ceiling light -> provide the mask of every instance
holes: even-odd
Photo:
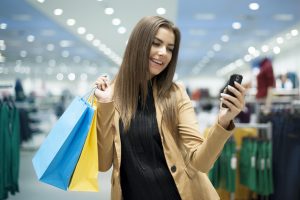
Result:
[[[107,48],[104,50],[104,54],[106,55],[110,55],[112,53],[111,49]]]
[[[36,0],[40,3],[44,3],[46,1],[44,0]]]
[[[118,33],[120,34],[124,34],[126,32],[126,28],[122,26],[118,28]]]
[[[248,48],[248,53],[253,55],[254,54],[255,54],[256,49],[252,46]]]
[[[3,30],[7,28],[7,24],[5,23],[1,23],[0,25],[0,29],[2,29]]]
[[[278,44],[282,44],[284,41],[282,37],[278,37],[276,40]]]
[[[55,15],[59,16],[63,14],[63,10],[59,8],[58,8],[53,11],[54,15]]]
[[[235,23],[232,23],[232,28],[237,30],[241,28],[242,27],[241,23],[237,22],[233,22]]]
[[[63,55],[61,56],[65,58],[69,57],[70,54],[69,51],[65,50],[63,51],[62,51],[61,55]]]
[[[292,36],[291,33],[287,33],[285,37],[287,41],[288,40],[291,39]]]
[[[74,55],[73,60],[75,63],[79,63],[81,61],[81,57],[79,56],[75,56]]]
[[[216,52],[221,50],[221,45],[219,44],[214,44],[213,47],[214,51],[216,51]]]
[[[295,29],[291,31],[291,35],[293,36],[297,36],[298,35],[298,31],[299,30]]]
[[[83,81],[87,80],[87,76],[88,77],[86,73],[83,73],[80,75],[80,79]]]
[[[68,78],[70,81],[74,81],[76,77],[77,76],[73,73],[69,73],[71,74],[68,74]]]
[[[79,27],[77,30],[78,34],[82,34],[80,35],[85,34],[86,30],[84,27]]]
[[[224,42],[228,42],[229,40],[229,36],[227,35],[223,35],[221,38],[222,41]]]
[[[20,56],[23,57],[23,58],[27,56],[27,51],[23,50],[21,51],[20,52]]]
[[[0,40],[0,49],[1,51],[5,51],[6,47],[5,42],[4,40]]]
[[[28,35],[27,38],[28,43],[29,42],[33,42],[35,39],[36,38],[32,35]]]
[[[269,47],[267,45],[263,45],[261,48],[262,51],[264,52],[268,52],[269,51]]]
[[[89,41],[92,41],[94,39],[94,35],[89,33],[89,34],[86,35],[86,39]]]
[[[111,15],[114,13],[114,9],[109,7],[107,8],[105,8],[104,12],[106,13],[104,14]]]
[[[112,20],[112,24],[117,26],[120,25],[121,21],[119,18],[115,18]]]
[[[250,3],[249,5],[249,9],[254,10],[258,10],[260,6],[259,5],[258,3]]]
[[[247,62],[251,61],[252,57],[252,56],[248,54],[244,56],[244,60]]]
[[[47,44],[46,50],[47,49],[49,51],[53,51],[55,48],[54,44]]]
[[[253,54],[254,57],[259,57],[260,55],[260,51],[256,50],[255,51]]]
[[[159,8],[157,8],[156,13],[159,15],[164,15],[166,13],[166,9],[161,7]]]
[[[279,50],[281,49],[277,46],[273,48],[273,51],[275,54],[279,54],[281,50]]]
[[[67,21],[67,25],[72,26],[74,26],[76,24],[76,20],[71,18],[72,19],[68,19]]]
[[[56,76],[57,80],[63,80],[64,76],[62,73],[58,73]]]
[[[99,46],[101,42],[100,40],[96,39],[94,40],[93,41],[93,45],[95,46]]]

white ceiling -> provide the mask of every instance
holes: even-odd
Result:
[[[156,9],[162,7],[167,9],[164,16],[175,22],[182,31],[182,41],[177,73],[179,77],[184,77],[200,75],[214,76],[219,69],[239,59],[243,59],[248,53],[248,48],[252,46],[260,50],[262,45],[272,42],[279,34],[283,34],[283,41],[288,40],[285,33],[289,33],[293,28],[299,28],[300,16],[300,0],[287,0],[283,2],[279,0],[270,0],[258,1],[261,7],[257,10],[250,10],[248,6],[252,1],[228,0],[219,1],[215,0],[166,0],[162,1],[156,0],[129,0],[125,1],[111,0],[43,0],[1,0],[0,7],[0,24],[7,24],[6,29],[0,29],[0,50],[3,42],[0,60],[5,56],[5,62],[0,62],[0,79],[13,78],[17,76],[40,77],[47,79],[55,79],[58,72],[65,74],[72,72],[78,74],[85,73],[89,76],[95,76],[101,73],[115,74],[131,30],[140,18],[147,15],[157,15]],[[243,26],[238,31],[232,28],[232,22],[240,22]],[[77,29],[82,26],[86,28],[86,33],[82,35],[77,34]],[[122,21],[119,26],[112,25],[112,19],[118,18]],[[113,8],[114,12],[111,16],[104,13],[107,7]],[[68,26],[66,22],[71,18],[77,21],[74,26]],[[126,28],[125,34],[119,34],[117,30],[121,25]],[[54,15],[53,11],[58,8],[62,9],[63,13],[59,16]],[[87,34],[93,34],[94,38],[90,41],[86,40]],[[28,36],[34,36],[34,41],[28,42]],[[226,42],[221,41],[224,36],[230,39]],[[66,45],[61,45],[62,41]]]

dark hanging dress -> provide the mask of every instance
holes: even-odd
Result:
[[[121,168],[120,172],[122,193],[124,200],[179,200],[181,199],[172,176],[168,168],[165,158],[156,118],[156,113],[151,85],[149,83],[148,94],[145,108],[143,109],[139,101],[135,119],[134,118],[131,122],[128,132],[124,133],[123,125],[120,119],[121,151]]]

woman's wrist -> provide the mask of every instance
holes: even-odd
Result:
[[[224,119],[219,116],[218,117],[218,124],[220,125],[225,129],[227,129],[229,127],[231,120]]]

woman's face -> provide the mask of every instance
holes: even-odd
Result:
[[[150,50],[149,63],[149,69],[151,76],[151,78],[161,73],[168,65],[171,60],[172,56],[172,52],[174,48],[175,42],[175,36],[172,30],[162,27],[158,29],[158,30],[154,40],[153,39],[152,45]]]

